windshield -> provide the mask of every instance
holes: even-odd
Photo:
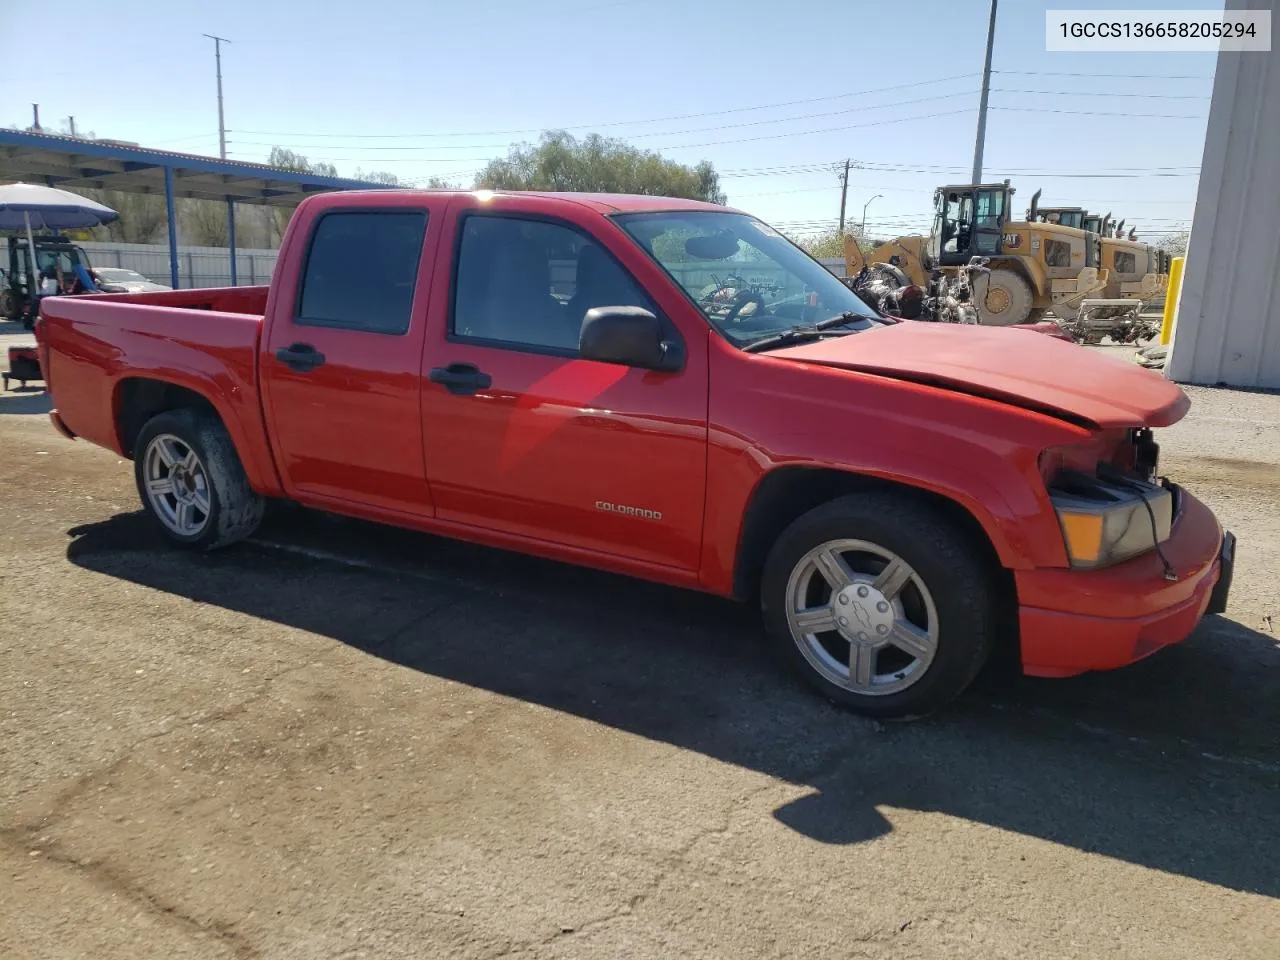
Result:
[[[145,281],[146,278],[132,270],[121,268],[97,268],[96,271],[104,280],[111,281]]]
[[[831,272],[764,223],[745,214],[693,211],[685,212],[616,215],[615,220],[680,285],[718,331],[739,346],[798,327],[806,327],[847,314],[852,316],[842,330],[861,330],[878,324],[875,313]]]

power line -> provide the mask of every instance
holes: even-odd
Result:
[[[936,79],[794,100],[663,117],[566,125],[548,125],[544,127],[464,132],[447,132],[396,134],[345,134],[316,132],[310,133],[244,130],[234,130],[230,132],[264,136],[289,137],[312,137],[334,139],[407,139],[470,136],[504,136],[539,132],[550,129],[569,130],[623,126],[716,116],[843,99],[966,79],[977,76],[975,72]]]
[[[1196,100],[1210,100],[1211,96],[1203,95],[1174,95],[1128,92],[1089,92],[1054,90],[1029,90],[998,88],[993,88],[991,93],[1005,93],[1035,95],[1047,95],[1085,97],[1092,99],[1098,97],[1109,97],[1155,99]]]
[[[892,108],[926,102],[971,96],[975,91],[963,91],[955,93],[875,105],[860,105],[839,110],[797,115],[781,118],[749,121],[738,123],[664,131],[640,133],[628,135],[631,140],[653,137],[673,136],[742,128],[858,113],[870,110]],[[364,151],[417,151],[503,148],[506,144],[466,144],[462,145],[438,146],[399,145],[358,147]],[[277,144],[255,141],[235,141],[241,145],[272,146]],[[331,146],[326,144],[294,144],[295,149],[304,149]]]
[[[969,113],[968,108],[914,116],[807,130],[690,144],[673,144],[655,148],[659,151],[667,150],[690,149],[712,146],[734,144],[803,136],[904,123]],[[491,157],[453,158],[391,157],[378,159],[380,163],[407,162],[413,163],[434,162],[487,162],[495,158]],[[332,163],[345,162],[369,163],[369,157],[359,158],[318,157],[319,161]],[[472,149],[486,149],[484,145],[473,145]]]
[[[1144,118],[1206,120],[1206,115],[1179,115],[1121,112],[1085,111],[1050,109],[1038,107],[1005,107],[995,106],[990,109],[1006,112],[1030,112],[1040,114],[1066,114],[1071,115],[1121,117],[1129,119]]]
[[[1160,79],[1183,80],[1207,80],[1212,79],[1212,75],[1178,75],[1156,74],[1112,74],[1068,72],[1026,71],[1006,70],[993,70],[993,73],[1003,75],[1068,77],[1085,78],[1130,79]]]
[[[832,160],[801,164],[748,168],[727,168],[719,172],[721,179],[731,179],[760,176],[774,176],[805,175],[813,173],[827,174],[843,160]],[[957,165],[951,166],[926,164],[922,165],[897,164],[871,161],[854,161],[853,169],[873,172],[950,173],[963,172],[965,168]],[[1133,173],[1143,176],[1158,172],[1188,173],[1193,176],[1199,172],[1199,166],[1186,165],[1161,167],[1111,167],[1108,172],[1098,171],[1098,176],[1112,176],[1111,170],[1117,173]],[[1057,173],[1052,168],[1032,167],[1009,167],[996,165],[1002,172],[1029,175],[1053,176]]]

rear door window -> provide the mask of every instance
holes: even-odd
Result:
[[[408,331],[427,222],[426,211],[338,211],[322,215],[314,227],[298,300],[295,325],[332,327],[397,336]]]

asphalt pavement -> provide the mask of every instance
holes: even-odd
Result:
[[[1027,679],[996,663],[951,710],[922,722],[879,724],[838,712],[782,673],[767,649],[753,610],[725,601],[288,507],[275,509],[254,541],[204,557],[169,548],[140,515],[128,462],[52,431],[42,391],[0,393],[0,950],[14,958],[698,957],[1143,958],[1274,958],[1280,954],[1280,583],[1280,396],[1192,387],[1193,413],[1160,436],[1167,472],[1207,501],[1240,539],[1236,582],[1227,616],[1207,618],[1190,641],[1120,671],[1059,681]]]

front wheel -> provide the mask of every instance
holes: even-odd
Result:
[[[246,538],[256,530],[264,513],[264,501],[250,486],[232,441],[223,424],[213,415],[188,409],[178,409],[157,414],[144,425],[134,445],[135,479],[143,505],[169,538],[180,544],[200,550],[210,550]]]
[[[783,655],[805,680],[839,705],[876,717],[901,717],[927,714],[947,704],[972,682],[991,652],[997,623],[996,594],[989,565],[970,534],[954,524],[950,517],[912,498],[879,492],[843,497],[800,516],[780,537],[765,564],[761,600],[767,628]]]
[[[1030,284],[1019,274],[1007,268],[996,268],[977,279],[974,284],[974,297],[978,310],[981,324],[991,326],[1009,326],[1026,322],[1033,308],[1034,297]]]

